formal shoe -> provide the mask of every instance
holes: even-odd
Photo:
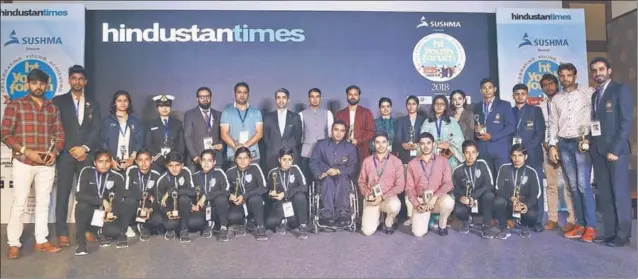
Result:
[[[345,227],[350,225],[351,221],[351,217],[349,216],[340,216],[338,220],[338,225],[341,227]]]
[[[219,232],[217,236],[217,241],[223,242],[227,242],[229,239],[228,234],[228,230],[226,226],[221,226]]]
[[[16,246],[13,246],[9,247],[7,254],[8,259],[18,259],[20,256],[20,247]]]
[[[174,240],[175,238],[175,231],[173,230],[167,230],[164,236],[165,240]]]
[[[483,227],[481,233],[481,237],[485,239],[492,239],[494,238],[494,234],[491,229],[489,225]]]
[[[585,230],[585,231],[580,239],[581,241],[590,243],[593,242],[594,238],[596,238],[597,234],[596,228],[588,227]]]
[[[575,228],[578,227],[573,223],[568,223],[560,229],[564,233],[570,232],[571,231]]]
[[[461,221],[461,224],[459,228],[459,232],[464,234],[468,233],[470,229],[470,225],[469,221]]]
[[[86,244],[81,244],[79,245],[78,245],[75,252],[75,256],[81,256],[89,254],[87,249]]]
[[[623,239],[616,237],[618,238],[615,238],[607,244],[607,246],[612,247],[621,247],[629,244],[630,243],[629,239]]]
[[[109,247],[111,244],[111,240],[104,236],[105,235],[99,234],[98,237],[98,241],[100,246],[103,247]]]
[[[127,236],[124,234],[120,234],[117,239],[116,244],[116,248],[127,248],[128,246],[127,240]]]
[[[180,232],[180,236],[179,239],[180,243],[187,243],[191,242],[191,239],[189,235],[189,231],[186,229],[185,229]]]
[[[556,229],[558,227],[558,223],[555,221],[551,221],[551,220],[549,221],[545,224],[544,229],[549,231],[552,230]]]
[[[37,244],[37,242],[34,246],[34,250],[41,252],[56,253],[61,251],[62,249],[53,245],[49,242],[44,242],[46,243]]]
[[[203,230],[202,233],[202,237],[207,239],[212,237],[213,234],[211,226],[207,225],[206,225]]]
[[[533,229],[534,232],[539,233],[544,231],[544,227],[542,225],[538,224],[534,226]]]
[[[69,241],[68,236],[59,236],[58,239],[58,247],[68,247],[70,246],[70,242]],[[88,237],[87,240],[88,242]]]
[[[501,228],[499,233],[496,236],[497,239],[505,240],[511,236],[510,230],[507,228]]]
[[[307,228],[305,224],[302,224],[298,229],[298,234],[297,238],[303,240],[308,238]]]
[[[140,241],[149,241],[151,236],[149,230],[145,227],[141,225],[137,227],[140,232],[140,237],[139,235]]]
[[[522,226],[521,226],[519,235],[524,238],[528,238],[531,237],[531,232],[529,227],[525,225],[524,225]]]
[[[281,224],[276,227],[276,231],[275,231],[277,235],[285,235],[286,233],[286,228],[284,224]]]
[[[394,234],[395,230],[394,226],[390,226],[390,227],[385,226],[385,225],[384,223],[384,228],[383,230],[385,234],[390,235]]]
[[[581,238],[584,233],[585,229],[585,228],[579,225],[577,226],[576,226],[571,230],[564,233],[564,237],[572,239]]]
[[[93,233],[87,232],[85,234],[85,238],[88,243],[96,243],[98,242],[97,239]]]
[[[268,239],[267,235],[266,234],[266,230],[263,226],[257,226],[256,232],[255,236],[258,241],[263,241]]]
[[[605,236],[598,235],[593,241],[595,243],[606,244],[614,240],[615,236],[609,236],[605,237]]]
[[[448,229],[446,228],[441,228],[443,229],[439,229],[438,234],[441,236],[447,236],[448,234]]]

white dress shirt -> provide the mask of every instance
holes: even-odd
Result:
[[[83,122],[84,116],[85,101],[84,92],[79,98],[79,100],[73,93],[69,93],[72,95],[73,102],[77,113],[78,123],[81,126]]]
[[[278,109],[277,112],[278,118],[278,122],[280,134],[283,138],[283,135],[285,128],[286,123],[287,109]]]
[[[580,129],[583,129],[584,133],[589,135],[591,115],[591,98],[595,91],[594,88],[586,86],[579,86],[578,88],[569,93],[562,91],[555,95],[550,105],[551,114],[549,120],[549,129],[550,145],[556,145],[560,138],[577,138],[581,136]]]

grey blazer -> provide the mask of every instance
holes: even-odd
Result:
[[[199,107],[195,107],[184,114],[184,132],[186,147],[191,158],[198,157],[204,149],[203,139],[206,137],[212,137],[214,144],[222,143],[220,139],[220,126],[221,112],[210,108],[213,119],[213,123],[210,134],[208,134],[208,127],[205,119]],[[216,157],[217,165],[220,166],[223,162],[222,152],[216,151]]]

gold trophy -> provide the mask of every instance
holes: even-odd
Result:
[[[197,206],[198,202],[199,204],[200,198],[204,198],[201,195],[201,188],[202,187],[198,186],[195,188],[196,200],[195,198],[196,202],[194,205]]]
[[[470,196],[471,184],[468,182],[466,185],[466,194],[465,196],[467,200],[467,205],[469,206],[473,206],[474,202],[473,198]]]
[[[112,222],[116,220],[117,218],[118,217],[114,215],[113,210],[113,202],[115,195],[115,193],[111,192],[109,194],[108,201],[109,207],[107,211],[106,212],[104,220],[106,222]]]
[[[235,190],[233,195],[234,197],[232,201],[235,202],[238,200],[239,189],[241,186],[241,180],[239,176],[239,173],[236,174],[238,175],[235,184]]]
[[[439,150],[439,154],[444,157],[449,159],[452,155],[451,149],[449,147],[446,149],[441,149]],[[452,142],[453,136],[452,132],[451,134],[450,132],[448,139],[447,138],[448,145]]]
[[[474,114],[475,125],[479,127],[480,127],[480,132],[479,130],[478,134],[481,135],[485,134],[486,130],[486,128],[482,125],[480,123],[480,115],[478,114]]]
[[[521,202],[519,197],[520,195],[520,186],[515,186],[514,192],[512,198],[511,196],[511,200],[513,204],[513,209],[514,213],[523,214],[527,213],[528,209],[527,205],[525,203]]]
[[[422,197],[423,202],[422,205],[425,205],[429,203],[432,199],[434,195],[434,192],[431,190],[424,190]]]
[[[40,158],[41,158],[43,162],[47,162],[50,158],[50,154],[53,150],[54,147],[57,142],[57,138],[54,136],[53,136],[50,141],[50,145],[48,149],[47,150],[46,154],[40,154]]]
[[[149,198],[148,192],[145,190],[142,194],[141,204],[137,211],[137,214],[136,221],[141,222],[145,222],[150,216],[153,210],[152,207],[147,207],[146,203]]]
[[[178,195],[176,190],[174,189],[171,194],[171,196],[173,203],[173,209],[170,213],[168,217],[172,220],[178,219],[180,218],[178,210]]]
[[[366,201],[369,202],[374,202],[376,198],[375,199],[374,190],[374,186],[377,184],[372,183],[372,186],[369,188],[373,191],[366,197]],[[369,180],[372,181],[372,179]]]
[[[586,126],[580,126],[578,129],[578,131],[580,135],[581,138],[578,144],[582,152],[588,152],[590,147],[589,148],[589,144],[586,142],[584,141],[586,140],[585,135],[586,137],[587,130]]]
[[[276,186],[277,182],[278,173],[277,172],[273,172],[273,176],[272,178],[273,182],[273,186],[271,192],[268,194],[272,197],[276,196],[277,194]]]
[[[348,141],[350,141],[351,142],[354,138],[354,128],[355,124],[354,123],[350,125],[348,133]]]

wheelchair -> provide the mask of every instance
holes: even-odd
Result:
[[[331,231],[335,232],[338,230],[345,230],[353,233],[357,231],[357,226],[360,222],[359,201],[359,194],[352,180],[350,180],[350,188],[348,192],[348,198],[351,211],[351,220],[348,226],[341,226],[337,225],[333,226],[322,225],[319,221],[319,213],[322,208],[321,205],[321,200],[318,181],[313,181],[310,186],[308,194],[309,202],[308,201],[309,209],[309,222],[310,224],[309,231],[316,234],[320,231]]]

